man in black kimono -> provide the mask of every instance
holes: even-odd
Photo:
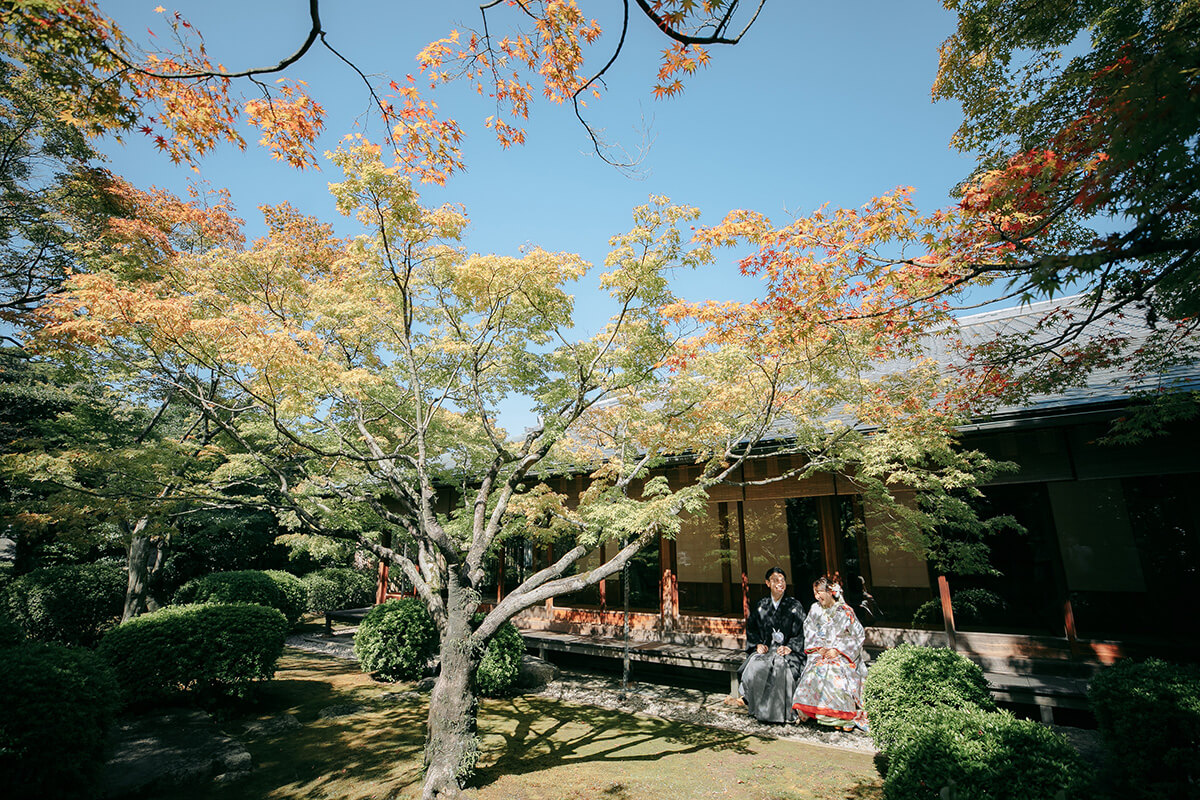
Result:
[[[764,578],[771,595],[764,598],[752,609],[746,621],[746,649],[748,656],[739,671],[741,694],[750,714],[759,721],[783,723],[794,719],[795,713],[791,707],[791,698],[802,667],[801,657],[804,647],[804,610],[795,598],[785,595],[787,585],[785,573],[778,567],[771,567]]]

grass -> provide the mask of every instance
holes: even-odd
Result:
[[[482,756],[467,796],[476,800],[562,800],[569,798],[645,800],[733,797],[745,800],[879,799],[882,786],[869,754],[754,736],[525,696],[511,699],[482,701],[479,721]],[[232,800],[310,798],[401,800],[419,797],[427,696],[412,693],[412,684],[381,684],[360,673],[347,661],[288,649],[273,680],[264,684],[245,704],[226,708],[219,716],[224,729],[247,745],[255,767],[249,776],[236,782],[172,790],[170,798]],[[273,733],[246,733],[247,723],[293,714],[302,725]],[[319,712],[336,705],[357,712],[324,718]]]

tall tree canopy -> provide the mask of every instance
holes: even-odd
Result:
[[[8,48],[2,56],[29,68],[62,118],[88,134],[140,132],[151,137],[172,161],[198,165],[199,159],[222,142],[245,148],[244,125],[257,129],[260,143],[274,156],[299,169],[317,165],[314,142],[325,126],[325,110],[288,71],[316,46],[328,50],[360,78],[399,166],[426,181],[441,183],[463,166],[459,144],[464,131],[457,121],[438,117],[437,105],[421,87],[464,78],[495,99],[496,112],[485,120],[503,146],[524,141],[524,125],[539,82],[543,96],[557,104],[569,100],[601,158],[618,163],[582,114],[585,99],[600,96],[604,75],[622,54],[632,13],[657,29],[667,42],[653,88],[655,96],[668,97],[682,92],[683,78],[708,62],[708,46],[737,44],[757,19],[766,0],[633,0],[624,0],[621,28],[607,34],[571,0],[490,0],[479,5],[480,30],[455,31],[428,46],[419,56],[421,81],[411,75],[377,82],[354,65],[354,53],[337,50],[338,33],[324,30],[319,0],[308,0],[309,31],[294,51],[275,62],[230,69],[209,59],[203,37],[182,14],[159,7],[168,35],[143,44],[130,36],[91,0],[3,0],[0,4],[0,25]],[[247,96],[238,94],[238,82],[251,84]],[[510,32],[498,36],[497,22]]]
[[[348,241],[285,205],[265,209],[268,234],[244,248],[232,233],[203,247],[147,250],[140,271],[110,269],[104,259],[72,279],[47,308],[42,347],[60,346],[129,364],[128,384],[188,402],[223,439],[206,448],[217,461],[214,484],[271,485],[257,496],[297,531],[349,540],[400,568],[430,608],[442,635],[441,673],[430,704],[426,797],[452,796],[467,777],[474,759],[475,700],[469,677],[488,637],[508,618],[551,597],[596,584],[618,571],[645,543],[678,531],[681,512],[700,512],[710,486],[736,478],[739,466],[769,439],[801,457],[787,479],[824,471],[852,472],[878,515],[891,515],[896,540],[927,548],[918,538],[961,511],[954,493],[972,487],[987,460],[954,450],[952,427],[935,401],[942,377],[921,360],[879,371],[875,366],[913,355],[913,347],[882,324],[849,321],[839,327],[745,328],[736,338],[686,337],[674,320],[688,321],[670,288],[670,275],[711,261],[708,241],[688,243],[682,230],[699,212],[657,197],[635,210],[632,229],[615,237],[598,285],[609,296],[614,315],[603,329],[582,339],[573,333],[573,299],[564,288],[591,270],[578,256],[530,247],[518,256],[472,255],[455,244],[468,218],[460,207],[424,208],[407,177],[381,160],[380,147],[359,141],[331,155],[345,180],[330,186],[341,212],[359,219],[365,234]],[[507,538],[524,535],[554,545],[555,560],[511,590],[474,626],[490,558]],[[515,438],[497,426],[496,403],[509,394],[531,397],[540,422]],[[679,459],[696,465],[693,483],[671,483],[654,469]],[[578,495],[555,483],[562,474],[590,476]],[[894,496],[915,489],[936,500],[911,507]],[[579,568],[603,544],[608,560]],[[868,436],[856,422],[877,428]]]

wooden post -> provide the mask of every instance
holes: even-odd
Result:
[[[1063,603],[1064,627],[1070,650],[1072,657],[1080,657],[1083,653],[1079,647],[1077,633],[1073,613],[1073,608],[1068,594]]]
[[[947,577],[943,574],[938,576],[938,584],[942,610],[944,619],[945,627],[949,642],[949,646],[951,650],[956,650],[956,631],[953,614],[953,611]]]
[[[739,552],[742,568],[741,576],[742,594],[743,618],[747,618],[750,612],[749,599],[748,560],[745,536],[744,513],[744,506],[742,501],[737,501]],[[742,490],[744,496],[745,490],[743,486]]]
[[[606,591],[607,579],[600,581],[598,585],[600,610],[603,612],[607,611],[607,595]],[[606,548],[604,544],[599,546],[600,564],[607,564],[606,553]]]
[[[505,551],[505,546],[501,545],[498,552],[498,557],[496,581],[496,601],[498,605],[503,600],[504,594],[503,590],[505,577],[505,564],[506,560]]]
[[[389,566],[385,561],[380,560],[378,569],[375,602],[376,606],[383,603],[387,600],[387,594],[389,579]]]

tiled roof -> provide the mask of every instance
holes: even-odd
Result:
[[[1096,369],[1085,376],[1082,385],[1069,387],[1055,393],[1036,395],[1019,404],[1001,406],[993,410],[992,416],[1027,414],[1092,405],[1108,405],[1125,401],[1139,393],[1161,389],[1169,391],[1191,391],[1200,389],[1200,362],[1177,366],[1158,374],[1140,375],[1125,360]],[[1087,311],[1084,296],[1075,295],[959,318],[959,330],[966,343],[978,343],[1005,336],[1022,335],[1032,331],[1039,322],[1056,309],[1065,309],[1081,319]],[[1131,347],[1136,348],[1150,336],[1152,331],[1144,316],[1135,309],[1120,317],[1109,317],[1094,323],[1081,334],[1081,342],[1103,334],[1128,338]],[[949,369],[954,363],[954,355],[943,349],[932,354]],[[1036,335],[1042,339],[1052,337],[1056,331],[1050,330]]]

